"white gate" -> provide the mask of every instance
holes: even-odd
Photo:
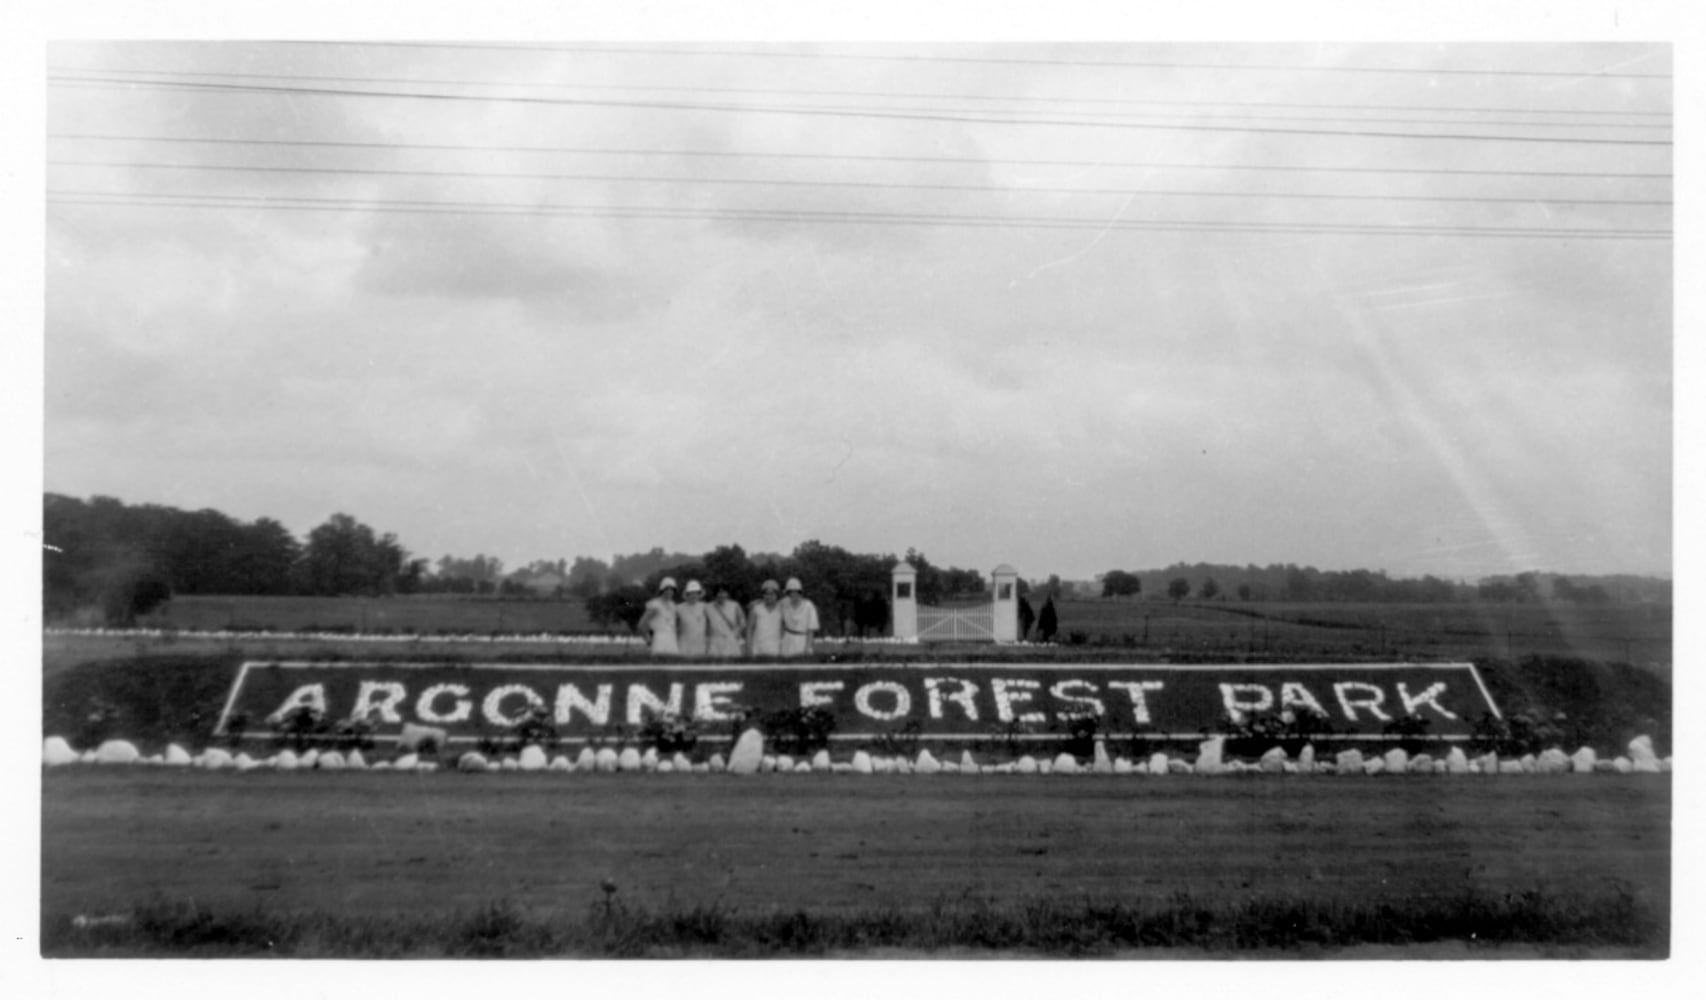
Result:
[[[917,638],[921,641],[995,641],[994,622],[995,604],[986,604],[964,607],[938,607],[920,606],[917,610],[918,631]]]

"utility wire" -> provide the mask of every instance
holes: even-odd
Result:
[[[286,44],[528,52],[573,53],[604,55],[648,55],[942,63],[963,63],[1032,66],[1059,66],[1133,69],[1180,69],[1226,71],[1255,71],[1357,73],[1440,76],[1506,76],[1556,78],[1631,79],[1671,80],[1670,74],[1654,74],[1593,71],[1525,70],[1306,65],[1302,64],[1168,62],[1101,60],[1025,59],[1001,57],[933,56],[862,53],[806,52],[763,49],[721,49],[560,45],[391,42],[343,40],[322,42],[293,41]]]
[[[1368,112],[1552,115],[1671,118],[1670,111],[1651,111],[1442,106],[1226,101],[1138,100],[1123,98],[956,94],[880,91],[828,90],[504,81],[433,78],[213,71],[165,70],[104,67],[49,67],[49,73],[74,74],[85,73],[268,80],[591,91],[740,94],[779,97],[845,97],[905,100],[961,101],[1101,105],[1129,107],[1249,108],[1263,111],[1303,109]],[[1655,128],[1661,125],[1484,121],[1467,122],[1429,119],[1358,118],[1353,121],[1458,124]],[[1336,120],[1331,117],[1276,118],[1276,120]],[[1230,115],[1213,117],[1248,118],[1255,115]]]
[[[1253,165],[1094,160],[1033,159],[751,151],[621,148],[574,146],[526,146],[236,138],[210,138],[82,133],[50,133],[47,138],[64,140],[226,145],[548,154],[814,160],[1092,168],[1097,167],[1174,170],[1204,170],[1524,177],[1562,177],[1619,180],[1671,180],[1670,172],[1609,173],[1601,171],[1550,171],[1375,167],[1338,167],[1322,165]]]
[[[1015,195],[1056,194],[1103,196],[1138,196],[1371,201],[1605,205],[1610,206],[1672,206],[1671,200],[1587,199],[1532,196],[1523,197],[1325,194],[1290,192],[1238,192],[1165,189],[1051,187],[749,178],[647,176],[627,174],[599,174],[405,170],[398,169],[163,163],[129,161],[48,160],[50,166],[258,173],[288,173],[321,175],[390,176],[567,181],[622,183],[783,187],[842,187],[846,188],[945,191]]]
[[[399,99],[468,103],[512,103],[544,106],[675,111],[697,111],[985,124],[1205,132],[1230,132],[1303,136],[1562,144],[1672,146],[1671,140],[1652,140],[1375,131],[1371,130],[1285,129],[1250,126],[1169,124],[992,117],[985,115],[866,109],[857,110],[771,105],[660,101],[641,101],[501,95],[467,95],[415,92],[164,81],[49,75],[50,82],[115,87],[146,88],[211,93],[235,93]]]
[[[1045,216],[1000,216],[949,214],[841,212],[797,210],[727,210],[638,205],[592,205],[349,199],[66,190],[49,190],[49,203],[111,206],[194,207],[532,216],[850,224],[1113,230],[1155,230],[1296,233],[1571,238],[1670,239],[1670,231],[1655,229],[1485,227],[1413,225],[1220,222],[1156,219],[1079,219]]]

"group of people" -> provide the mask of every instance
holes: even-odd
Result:
[[[821,628],[816,607],[804,594],[800,581],[791,577],[783,588],[773,578],[761,584],[761,597],[744,607],[732,597],[727,587],[719,585],[711,602],[704,601],[705,588],[696,580],[689,580],[677,601],[677,583],[669,576],[660,581],[657,596],[648,601],[636,629],[648,637],[652,655],[713,658],[762,657],[796,657],[811,654],[814,634]]]

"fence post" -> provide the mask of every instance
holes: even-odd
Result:
[[[892,571],[891,599],[892,605],[892,633],[894,638],[904,640],[916,640],[918,636],[918,608],[916,586],[917,569],[904,560],[895,565]]]
[[[1018,641],[1018,617],[1017,570],[1004,562],[992,571],[993,609],[992,636],[997,643]]]

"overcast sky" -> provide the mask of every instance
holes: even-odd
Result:
[[[1671,50],[1662,44],[1158,45],[379,44],[66,42],[48,47],[44,487],[279,520],[300,535],[340,510],[392,533],[416,556],[495,554],[509,564],[649,549],[784,551],[811,537],[859,551],[923,550],[937,563],[1074,577],[1188,561],[1303,564],[1468,578],[1524,570],[1667,573],[1672,569]]]

